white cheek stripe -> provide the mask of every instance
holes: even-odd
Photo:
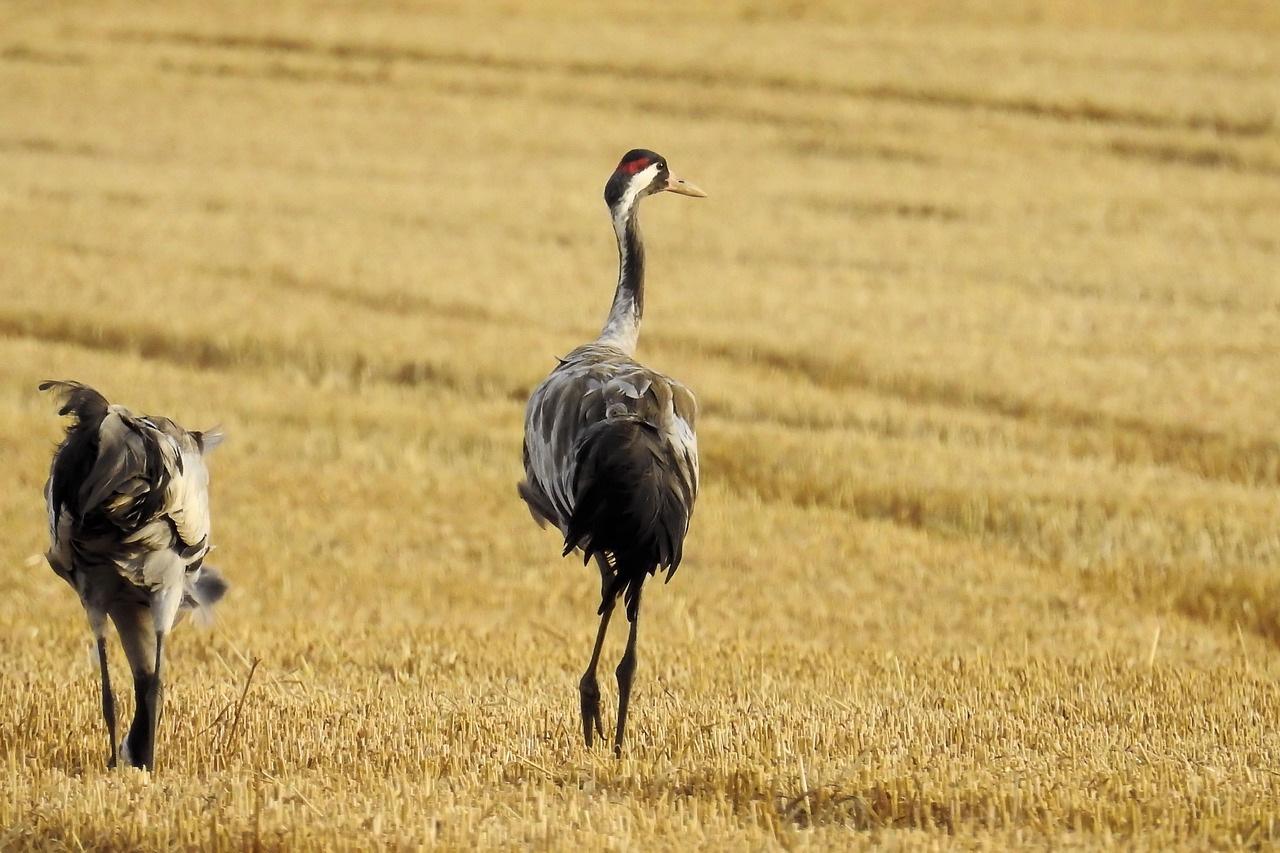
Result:
[[[629,182],[623,195],[621,202],[616,209],[619,214],[623,214],[631,208],[639,194],[651,184],[657,176],[660,170],[660,162],[655,162],[634,175]]]

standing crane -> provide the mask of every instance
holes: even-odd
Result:
[[[637,362],[634,357],[644,305],[644,251],[636,215],[641,199],[662,191],[703,198],[707,194],[671,173],[665,159],[652,151],[638,149],[627,152],[606,184],[604,198],[610,212],[619,250],[619,277],[610,312],[599,337],[569,353],[533,393],[526,409],[524,447],[525,479],[517,488],[537,522],[556,526],[564,537],[564,556],[579,548],[587,562],[594,558],[601,572],[600,622],[590,662],[578,685],[585,745],[592,746],[594,732],[603,738],[596,668],[617,597],[624,597],[630,628],[626,648],[615,672],[620,692],[613,751],[620,756],[636,659],[637,626],[642,587],[647,577],[663,567],[668,581],[679,565],[698,486],[698,461],[695,431],[696,401],[684,385]]]
[[[223,439],[220,431],[190,432],[167,418],[138,416],[83,384],[66,381],[46,381],[39,386],[41,391],[53,391],[64,402],[59,414],[75,417],[54,455],[46,488],[51,545],[46,557],[53,570],[77,591],[96,639],[102,687],[102,708],[110,742],[109,767],[115,767],[120,756],[130,765],[153,771],[156,733],[163,697],[162,667],[164,639],[185,610],[196,608],[206,613],[223,595],[228,587],[216,570],[202,565],[210,546],[208,474],[203,455]],[[117,751],[115,705],[109,677],[105,635],[107,616],[114,624],[131,667],[137,705],[130,730]]]

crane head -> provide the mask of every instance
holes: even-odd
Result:
[[[605,187],[604,198],[609,207],[615,211],[631,207],[643,197],[660,192],[671,192],[693,197],[705,197],[706,193],[696,186],[683,180],[670,171],[665,158],[651,150],[643,149],[633,149],[624,155]]]

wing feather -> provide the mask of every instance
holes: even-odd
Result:
[[[586,345],[569,354],[532,395],[526,411],[525,448],[526,479],[519,487],[535,518],[544,518],[564,532],[573,513],[577,483],[576,460],[579,443],[592,425],[606,420],[631,419],[653,428],[666,442],[682,495],[690,509],[698,489],[697,443],[694,429],[697,407],[693,394],[681,383],[643,366],[612,346]]]
[[[78,554],[114,565],[125,576],[145,586],[173,560],[185,568],[197,564],[208,551],[210,524],[207,471],[201,449],[214,446],[222,435],[191,433],[166,418],[138,417],[122,406],[108,404],[96,391],[74,383],[46,383],[69,401],[62,411],[78,419],[55,454],[46,490],[51,534],[50,562],[60,574],[68,574]]]

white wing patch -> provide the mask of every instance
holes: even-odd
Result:
[[[192,442],[189,446],[175,447],[181,462],[181,473],[171,478],[166,494],[165,512],[172,521],[181,541],[189,548],[200,547],[202,553],[210,532],[210,516],[208,500],[208,490],[209,476],[202,455]]]

